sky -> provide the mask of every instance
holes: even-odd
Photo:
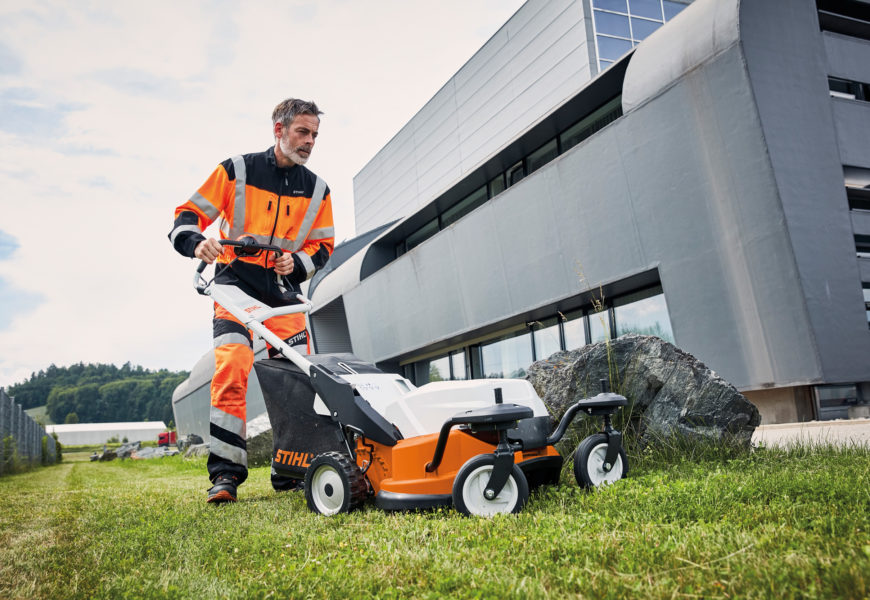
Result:
[[[310,98],[324,111],[317,143],[307,166],[327,180],[332,193],[337,242],[354,237],[353,177],[516,11],[524,0],[299,0],[238,2],[183,0],[141,2],[4,0],[0,5],[0,388],[12,385],[53,364],[130,362],[151,369],[188,370],[211,345],[211,303],[191,287],[195,262],[176,253],[168,242],[175,207],[186,201],[220,162],[233,155],[264,150],[272,145],[271,110],[286,97]]]

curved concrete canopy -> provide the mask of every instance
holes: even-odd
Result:
[[[625,113],[656,97],[687,73],[739,42],[739,20],[740,0],[697,0],[675,17],[669,24],[653,33],[637,47],[627,69],[623,86],[622,105]]]

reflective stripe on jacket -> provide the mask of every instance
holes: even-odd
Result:
[[[222,162],[193,196],[175,210],[175,223],[169,237],[176,250],[186,256],[193,256],[196,245],[205,238],[201,232],[220,217],[220,239],[238,239],[244,236],[254,237],[258,242],[280,247],[294,256],[294,270],[287,278],[290,283],[297,284],[310,278],[326,263],[334,247],[334,228],[330,192],[324,181],[300,164],[285,169],[277,166],[274,147],[262,152],[233,157]],[[267,268],[273,265],[272,255],[265,257],[242,257],[237,260]],[[218,260],[227,264],[235,257],[229,248]]]

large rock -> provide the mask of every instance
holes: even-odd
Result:
[[[631,405],[626,408],[637,427],[640,444],[645,445],[675,433],[715,440],[734,440],[749,446],[753,431],[760,422],[758,409],[731,385],[694,357],[660,338],[629,334],[612,341],[588,345],[577,350],[560,352],[531,366],[527,377],[554,417],[560,419],[568,407],[580,399],[593,396],[600,392],[602,378],[610,381],[612,390],[627,397]]]

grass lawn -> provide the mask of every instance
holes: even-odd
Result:
[[[560,484],[535,493],[522,514],[489,519],[464,518],[451,511],[387,514],[371,508],[329,519],[310,513],[300,492],[273,493],[267,468],[253,469],[236,505],[205,505],[205,459],[187,460],[177,457],[141,461],[87,462],[87,454],[66,455],[62,464],[0,479],[0,598],[509,598],[795,598],[867,598],[870,594],[870,450],[801,447],[789,450],[759,449],[750,454],[708,453],[696,457],[636,455],[630,476],[616,485],[590,494],[579,490],[567,468]]]

